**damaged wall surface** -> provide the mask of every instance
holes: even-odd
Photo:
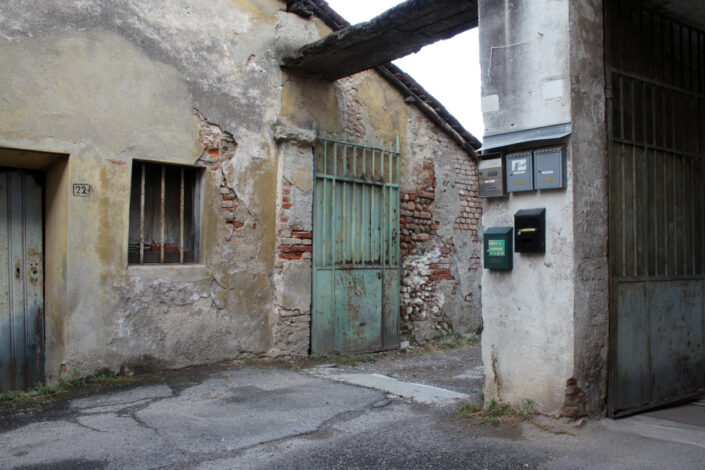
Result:
[[[281,59],[331,31],[319,18],[305,19],[284,11],[284,2],[273,0],[234,0],[154,2],[146,0],[109,1],[39,0],[29,10],[18,0],[10,0],[0,5],[0,64],[7,72],[0,77],[0,147],[48,152],[65,156],[46,166],[46,375],[49,382],[75,367],[84,375],[108,368],[177,367],[253,355],[283,356],[308,354],[310,332],[313,162],[314,122],[319,128],[377,141],[401,136],[404,242],[403,333],[420,341],[448,331],[470,332],[479,329],[478,228],[481,209],[477,202],[476,164],[469,155],[373,70],[331,83],[287,73],[280,68]],[[200,257],[195,265],[127,265],[131,180],[136,160],[201,168]],[[71,186],[76,183],[91,185],[90,197],[72,197]],[[29,162],[7,162],[0,157],[0,165],[36,167]]]
[[[505,198],[486,199],[482,221],[484,226],[514,226],[514,214],[521,209],[545,208],[545,254],[515,253],[512,272],[484,270],[482,278],[483,292],[483,360],[486,365],[485,395],[519,406],[526,399],[534,399],[540,412],[573,417],[599,413],[603,410],[606,384],[607,294],[607,221],[605,107],[603,62],[602,2],[588,0],[577,2],[562,0],[519,1],[510,5],[487,0],[480,2],[481,20],[480,38],[483,91],[483,112],[487,136],[564,125],[571,127],[572,133],[563,140],[545,145],[566,145],[566,186],[565,190],[516,192]],[[543,142],[519,142],[505,151],[540,149]]]

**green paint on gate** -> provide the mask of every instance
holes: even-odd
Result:
[[[348,141],[334,137],[317,139],[315,158],[313,286],[312,351],[316,355],[332,351],[351,352],[366,352],[397,347],[399,343],[398,325],[399,305],[399,141],[387,148]]]

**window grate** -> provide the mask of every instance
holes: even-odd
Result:
[[[198,170],[194,168],[138,162],[133,165],[130,207],[130,227],[128,247],[128,264],[182,264],[198,262],[198,229]]]

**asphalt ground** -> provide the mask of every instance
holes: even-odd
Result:
[[[584,469],[705,469],[705,434],[702,427],[650,415],[617,421],[596,420],[575,424],[538,416],[529,420],[492,424],[459,417],[459,409],[466,401],[479,399],[481,384],[478,345],[449,349],[429,349],[351,357],[316,358],[295,363],[276,362],[232,363],[117,379],[96,385],[90,382],[55,396],[0,403],[0,469],[109,469],[114,468],[235,469]],[[468,398],[421,404],[413,398],[327,378],[315,373],[323,367],[337,370],[340,376],[376,375],[409,384],[415,382],[462,394]]]

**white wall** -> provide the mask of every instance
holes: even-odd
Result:
[[[572,376],[573,367],[574,247],[573,224],[572,166],[570,150],[567,159],[567,189],[551,191],[515,193],[505,198],[484,200],[483,229],[495,226],[514,226],[514,213],[521,209],[546,208],[546,254],[514,254],[514,269],[510,272],[483,270],[482,285],[483,323],[483,358],[486,372],[485,399],[497,398],[518,406],[526,399],[533,399],[541,412],[556,413],[563,402],[566,380]],[[518,0],[508,1],[482,0],[480,4],[480,40],[483,87],[483,112],[486,136],[564,123],[571,121],[569,38],[569,0]]]

